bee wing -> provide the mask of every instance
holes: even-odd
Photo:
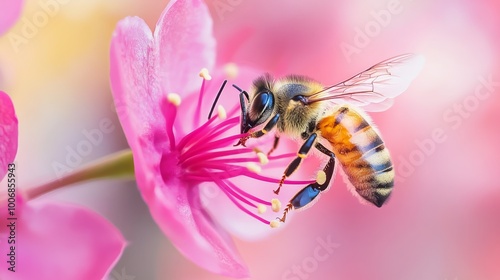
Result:
[[[390,107],[393,103],[393,98],[397,96],[406,90],[411,82],[421,70],[423,66],[424,60],[421,55],[409,54],[404,54],[381,62],[343,82],[333,86],[327,87],[323,90],[308,97],[308,101],[312,103],[320,101],[329,100],[335,103],[348,103],[360,107],[368,111],[383,111]]]

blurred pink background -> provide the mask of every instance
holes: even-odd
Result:
[[[207,0],[212,13],[219,52],[218,62],[250,66],[278,75],[291,73],[308,75],[326,84],[337,83],[384,59],[408,52],[423,54],[427,60],[422,72],[388,112],[371,114],[392,154],[398,176],[394,192],[389,203],[380,209],[359,203],[346,188],[342,178],[338,176],[329,192],[312,208],[294,215],[287,227],[257,241],[236,240],[237,244],[255,279],[500,279],[500,185],[497,178],[500,135],[496,119],[500,117],[500,83],[498,17],[499,4],[495,1],[334,1]],[[71,167],[77,167],[127,146],[114,112],[109,86],[109,41],[116,22],[129,14],[140,16],[153,28],[167,1],[93,1],[69,1],[47,11],[43,1],[28,1],[19,22],[0,39],[0,88],[11,95],[17,110],[20,126],[20,141],[17,165],[20,188],[57,178],[54,163],[65,163],[68,155],[85,137],[83,132],[98,128],[101,121],[109,119],[117,128],[103,136],[103,140]],[[77,186],[46,197],[87,205],[111,220],[123,233],[130,244],[109,278],[114,279],[127,275],[142,279],[228,279],[204,271],[182,257],[162,234],[152,220],[133,182],[98,182]],[[36,13],[47,13],[47,20],[31,27]],[[321,244],[329,241],[339,245],[325,250]],[[13,42],[14,35],[23,36],[25,40]]]

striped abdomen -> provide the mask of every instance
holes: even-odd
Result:
[[[368,201],[380,208],[390,195],[393,187],[395,175],[389,153],[377,131],[356,111],[352,107],[342,106],[331,115],[324,118],[319,121],[317,128],[321,132],[321,136],[330,142],[332,146],[332,150],[338,159],[342,166],[344,171],[358,194]]]

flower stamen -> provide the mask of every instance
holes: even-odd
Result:
[[[168,103],[165,108],[163,106],[163,111],[165,115],[166,123],[166,129],[167,135],[169,139],[170,147],[171,149],[175,149],[176,142],[175,138],[174,129],[174,125],[177,113],[177,109],[178,107],[181,103],[181,98],[178,94],[174,93],[171,93],[167,94],[167,99]]]
[[[199,73],[199,75],[202,79],[202,83],[198,97],[198,101],[195,113],[194,120],[195,127],[198,127],[200,122],[201,114],[201,110],[203,98],[205,93],[206,81],[208,81],[212,79],[207,68],[202,68]]]
[[[260,166],[253,162],[249,162],[246,166],[248,170],[252,172],[257,174],[261,173],[262,169]]]
[[[207,68],[202,68],[200,72],[199,71],[199,76],[205,80],[211,80],[212,78]]]
[[[226,111],[222,105],[218,105],[218,109],[217,107],[218,113],[218,118],[221,120],[225,120],[227,118],[227,114]]]
[[[269,206],[275,212],[279,212],[281,208],[281,202],[277,199],[268,200],[257,197],[236,186],[230,179],[241,176],[249,179],[267,183],[278,184],[281,179],[259,175],[262,171],[262,165],[268,164],[272,158],[278,160],[297,156],[291,153],[269,157],[257,148],[233,147],[234,143],[245,135],[236,134],[240,116],[235,116],[240,107],[234,106],[229,115],[221,104],[217,108],[217,115],[199,125],[202,121],[199,117],[205,89],[205,82],[211,79],[207,69],[202,69],[200,75],[203,79],[195,115],[195,129],[183,137],[178,144],[172,148],[177,156],[177,165],[182,173],[182,179],[190,181],[196,185],[203,182],[214,182],[218,187],[231,201],[234,205],[248,215],[274,228],[279,226],[279,220],[269,221],[259,216],[265,213]],[[180,103],[180,96],[171,93],[167,98],[170,104],[164,113],[174,118],[167,118],[172,128],[177,107]],[[307,185],[313,181],[297,181],[287,180],[285,184],[294,184]],[[167,133],[173,136],[173,130]],[[171,164],[165,167],[170,168]]]
[[[167,95],[167,99],[169,102],[170,103],[177,107],[181,104],[181,98],[178,94],[174,93],[170,93]]]
[[[281,208],[281,201],[275,198],[271,200],[272,210],[274,212],[279,212]]]
[[[263,200],[248,193],[235,186],[232,182],[228,181],[226,182],[229,187],[238,192],[242,195],[256,202],[264,205],[271,206],[271,203],[267,201]]]
[[[228,63],[224,65],[224,71],[228,79],[235,79],[238,75],[239,71],[238,66],[234,63]]]
[[[223,181],[217,180],[215,182],[223,191],[226,195],[232,202],[235,205],[241,210],[245,213],[261,222],[265,224],[270,224],[271,222],[261,217],[250,211],[241,205],[238,201],[235,196],[230,195],[226,190],[227,190],[226,186]],[[258,209],[258,205],[254,207]]]
[[[269,159],[268,159],[267,155],[261,152],[257,152],[257,156],[261,165],[267,165],[265,164],[269,163]]]
[[[263,214],[267,211],[267,207],[264,205],[261,204],[257,205],[257,210],[259,214]]]
[[[277,219],[270,221],[269,224],[271,228],[278,228],[281,224],[281,222]]]

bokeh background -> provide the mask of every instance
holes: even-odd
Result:
[[[257,241],[235,240],[255,279],[500,279],[500,188],[498,176],[500,99],[499,32],[498,1],[442,1],[378,0],[322,1],[206,0],[213,16],[218,48],[218,64],[233,62],[278,75],[292,73],[308,75],[326,84],[336,83],[384,59],[407,52],[423,54],[427,60],[423,71],[389,111],[371,114],[392,153],[398,175],[396,188],[390,202],[380,209],[359,203],[350,193],[339,175],[330,191],[313,207],[295,215],[285,228]],[[112,32],[118,20],[130,15],[140,16],[153,28],[167,1],[108,0],[64,1],[48,13],[44,9],[46,1],[28,0],[18,23],[0,39],[0,88],[12,95],[20,123],[20,139],[17,166],[20,188],[26,188],[58,177],[54,165],[67,162],[66,156],[85,138],[84,131],[96,129],[103,120],[110,120],[116,129],[104,135],[102,142],[70,167],[77,167],[127,146],[114,110],[109,87],[109,45]],[[182,257],[162,234],[151,218],[133,182],[106,181],[80,185],[44,197],[90,206],[111,220],[123,233],[130,244],[109,279],[228,279],[204,271]],[[335,242],[338,246],[319,258],[317,252],[322,249],[321,240]],[[44,12],[48,19],[32,26],[36,16]],[[13,40],[20,35],[24,40]]]

